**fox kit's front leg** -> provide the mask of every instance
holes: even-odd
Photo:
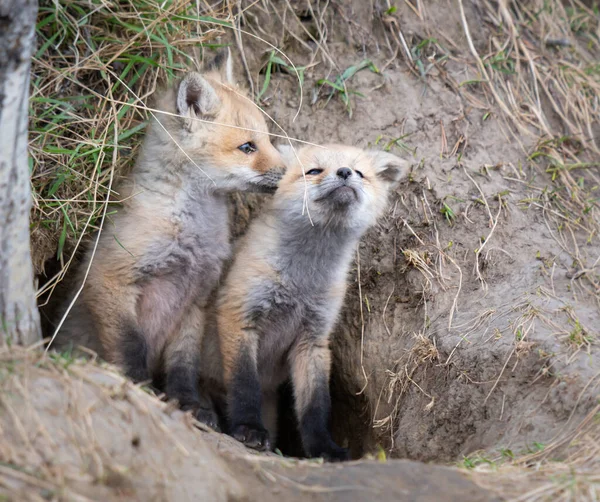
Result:
[[[247,446],[259,450],[270,450],[270,445],[269,435],[262,421],[262,394],[257,365],[258,337],[256,332],[253,328],[236,327],[232,329],[233,322],[219,328],[222,332],[221,339],[221,348],[223,355],[224,376],[227,389],[227,403],[230,435]]]
[[[329,383],[331,359],[327,336],[315,334],[310,334],[298,340],[290,355],[290,363],[296,410],[302,442],[306,453],[309,457],[322,457],[330,461],[348,460],[349,456],[347,450],[338,446],[333,440],[328,428],[331,408],[331,401],[329,389]]]
[[[177,400],[182,410],[186,411],[190,410],[196,419],[214,429],[219,430],[218,416],[215,411],[210,397],[201,390],[198,385],[200,373],[200,350],[204,329],[205,320],[204,309],[200,305],[192,304],[184,316],[181,326],[174,330],[165,350],[165,391],[167,396]]]

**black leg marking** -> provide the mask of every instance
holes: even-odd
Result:
[[[226,391],[217,384],[213,382],[208,383],[201,381],[200,386],[201,389],[211,389],[207,392],[218,418],[218,424],[221,431],[229,431],[230,429],[227,418],[227,406]]]
[[[176,364],[167,371],[165,392],[168,398],[177,400],[181,409],[185,411],[191,410],[195,418],[199,421],[207,425],[215,430],[219,430],[218,417],[214,409],[210,397],[199,391],[199,384],[198,365],[181,363]]]
[[[270,443],[267,431],[262,423],[261,412],[262,397],[257,368],[248,348],[242,347],[238,360],[234,369],[229,390],[228,403],[228,411],[231,428],[230,432],[233,437],[247,446],[259,450],[270,450]]]
[[[177,399],[181,407],[189,409],[191,405],[195,405],[199,402],[198,381],[198,373],[196,369],[187,365],[175,365],[167,371],[165,392],[169,398]]]
[[[151,378],[147,363],[148,349],[147,342],[139,328],[131,326],[123,331],[121,343],[123,363],[125,374],[135,382],[149,381]]]
[[[350,459],[347,449],[340,447],[334,442],[328,429],[331,407],[331,402],[327,378],[313,377],[318,379],[310,402],[299,418],[299,424],[302,440],[306,454],[310,457],[322,457],[328,461],[341,461]]]
[[[279,387],[277,395],[277,430],[278,430],[276,446],[285,456],[298,457],[304,457],[305,453],[299,431],[299,426],[295,411],[295,403],[291,381],[288,380]]]

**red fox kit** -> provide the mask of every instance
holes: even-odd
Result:
[[[125,199],[123,206],[104,228],[83,291],[66,321],[61,336],[68,340],[88,335],[100,340],[102,355],[108,360],[121,366],[127,375],[136,381],[152,380],[162,383],[167,396],[178,400],[183,409],[192,409],[200,420],[216,426],[216,415],[198,392],[198,372],[203,323],[199,321],[193,331],[186,329],[184,313],[193,302],[201,318],[208,298],[218,282],[224,261],[230,256],[229,228],[226,192],[234,190],[273,191],[283,172],[281,155],[271,144],[263,115],[232,83],[230,56],[220,60],[203,75],[191,72],[161,97],[156,108],[166,113],[156,113],[156,120],[151,124],[136,165],[128,182],[118,190]],[[81,265],[81,281],[91,258],[91,251]]]
[[[267,412],[263,406],[272,406],[277,387],[285,380],[291,377],[301,438],[306,454],[311,457],[322,456],[330,460],[347,459],[347,451],[334,443],[328,430],[330,407],[329,382],[330,364],[329,335],[336,321],[344,299],[347,273],[360,237],[385,209],[389,190],[407,171],[407,162],[389,153],[364,151],[353,147],[334,145],[325,148],[305,147],[297,151],[300,162],[294,156],[269,207],[251,226],[241,246],[218,298],[217,326],[223,377],[227,393],[227,410],[230,432],[235,438],[256,449],[269,448],[271,439],[265,425]]]

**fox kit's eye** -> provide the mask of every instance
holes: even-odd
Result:
[[[256,152],[257,148],[254,142],[248,142],[243,144],[238,147],[239,150],[246,154],[250,154]]]
[[[323,172],[323,169],[317,168],[315,168],[310,170],[305,173],[307,175],[317,175]]]
[[[361,177],[359,178],[364,178],[364,176],[362,172],[358,170],[355,170],[355,173]]]

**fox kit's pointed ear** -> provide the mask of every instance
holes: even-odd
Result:
[[[197,118],[206,118],[214,116],[217,112],[221,103],[219,98],[215,90],[210,83],[199,74],[194,72],[189,72],[183,79],[179,85],[177,96],[177,108],[178,114],[185,118],[185,127],[191,131],[198,126],[198,122],[193,119]]]
[[[209,65],[208,70],[218,73],[222,82],[231,86],[235,86],[236,84],[233,74],[233,60],[230,48],[220,50],[215,56],[213,60]]]
[[[373,161],[376,173],[378,177],[393,186],[400,182],[408,173],[410,165],[407,161],[388,152],[374,151],[369,152],[369,153]]]

